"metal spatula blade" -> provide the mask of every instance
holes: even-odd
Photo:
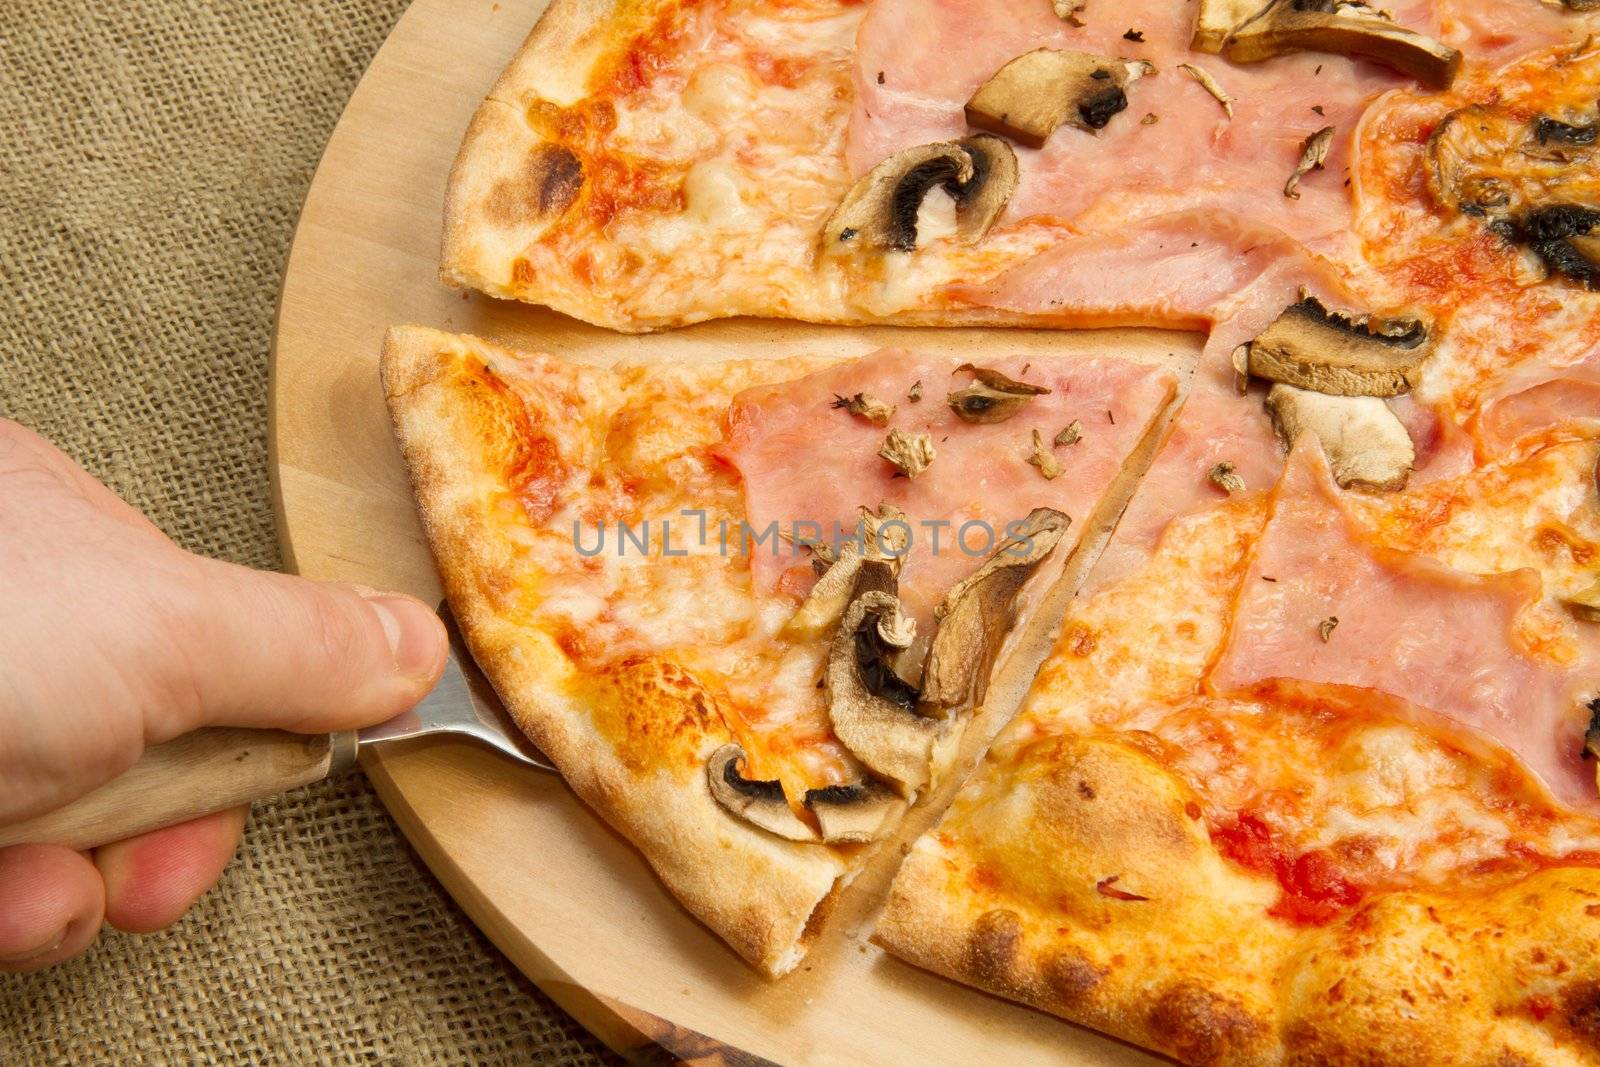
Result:
[[[358,747],[378,746],[415,737],[445,734],[462,735],[476,739],[520,763],[546,771],[557,770],[515,724],[499,697],[472,658],[447,603],[440,603],[438,611],[449,635],[450,652],[443,675],[433,691],[415,708],[391,720],[357,732]]]

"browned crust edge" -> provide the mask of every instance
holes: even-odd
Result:
[[[486,177],[516,171],[542,143],[521,111],[520,92],[538,75],[549,81],[584,83],[600,58],[607,33],[626,0],[552,0],[472,117],[446,181],[440,277],[448,285],[482,290],[496,296],[513,297],[510,281],[497,285],[479,266],[478,230],[471,219]],[[590,301],[578,301],[586,306],[577,312],[608,326],[609,310]],[[536,163],[526,181],[542,185],[542,167]],[[555,209],[542,221],[548,224],[561,215]],[[568,292],[563,295],[575,300],[580,294]],[[628,329],[628,323],[616,323],[618,329]]]
[[[893,954],[923,968],[1196,1064],[1390,1065],[1404,1067],[1449,1063],[1520,1066],[1600,1064],[1600,871],[1559,867],[1476,891],[1401,891],[1376,895],[1328,927],[1298,927],[1267,915],[1277,883],[1226,862],[1190,806],[1193,796],[1176,776],[1116,736],[1054,738],[1006,759],[990,759],[937,828],[918,842],[896,879],[872,940]],[[1118,885],[1150,899],[1132,902],[1097,892],[1097,883],[1115,873]],[[1032,841],[1031,851],[998,860],[1010,828]]]

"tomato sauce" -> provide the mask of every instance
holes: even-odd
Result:
[[[1274,837],[1271,828],[1260,815],[1246,811],[1237,816],[1234,821],[1215,828],[1211,836],[1224,856],[1254,872],[1275,875],[1281,890],[1280,899],[1268,910],[1273,916],[1301,925],[1323,925],[1360,902],[1365,894],[1361,888],[1346,878],[1329,851],[1319,849],[1296,854]]]

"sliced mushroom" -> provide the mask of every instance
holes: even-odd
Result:
[[[1552,274],[1558,274],[1591,289],[1600,287],[1600,210],[1578,204],[1554,204],[1533,210],[1516,223],[1516,231],[1521,238],[1539,257]]]
[[[974,423],[996,423],[1005,421],[1015,415],[1035,396],[1049,394],[1048,388],[1014,380],[995,370],[966,363],[958,367],[954,373],[971,373],[975,380],[972,385],[947,395],[947,403],[963,421]]]
[[[980,704],[986,693],[990,671],[1005,639],[1016,621],[1015,601],[1023,586],[1058,544],[1072,521],[1063,512],[1039,507],[1018,524],[978,570],[951,589],[935,613],[941,621],[928,655],[923,678],[922,711],[929,715],[947,716],[962,708]]]
[[[1528,122],[1525,114],[1509,107],[1480,106],[1455,110],[1439,122],[1429,139],[1426,154],[1426,174],[1430,193],[1438,205],[1482,220],[1493,231],[1533,253],[1551,277],[1565,278],[1590,289],[1600,284],[1600,183],[1600,117],[1578,122],[1578,113],[1567,108],[1562,119],[1543,114]]]
[[[1240,375],[1257,377],[1334,395],[1384,397],[1410,391],[1429,352],[1427,328],[1418,320],[1381,320],[1368,316],[1354,317],[1330,311],[1315,297],[1302,293],[1300,300],[1286,308],[1260,335],[1233,350],[1233,365]]]
[[[1039,149],[1054,130],[1066,123],[1092,132],[1104,128],[1113,116],[1127,108],[1126,88],[1155,68],[1143,60],[1131,61],[1084,52],[1039,48],[1010,60],[978,88],[964,108],[968,125],[1006,136],[1026,146]]]
[[[1341,487],[1396,491],[1404,486],[1415,462],[1414,447],[1402,423],[1382,399],[1366,396],[1332,396],[1275,383],[1264,402],[1279,437],[1290,448],[1303,433],[1311,433],[1320,441],[1336,483]]]
[[[783,627],[783,636],[798,640],[814,639],[830,631],[844,614],[851,600],[864,588],[893,588],[903,557],[909,546],[909,529],[903,512],[892,505],[881,504],[876,512],[861,508],[860,536],[843,542],[836,558],[822,574],[796,612]]]
[[[1427,143],[1425,171],[1430,193],[1440,206],[1480,218],[1498,227],[1541,206],[1593,201],[1600,186],[1596,179],[1598,149],[1593,138],[1600,119],[1584,125],[1563,122],[1549,116],[1538,116],[1530,123],[1524,114],[1508,107],[1476,106],[1454,110],[1439,121]]]
[[[1269,4],[1270,0],[1201,0],[1191,43],[1193,50],[1215,54],[1221,52],[1228,39],[1235,30],[1262,12]]]
[[[1310,170],[1323,170],[1336,128],[1330,125],[1322,128],[1307,137],[1302,144],[1302,152],[1295,169],[1286,183],[1283,191],[1285,196],[1294,199],[1300,199],[1298,187],[1301,180]]]
[[[830,719],[837,738],[876,775],[893,783],[905,796],[915,792],[927,781],[933,741],[940,723],[917,714],[918,690],[895,672],[894,657],[911,645],[916,627],[902,612],[895,594],[871,590],[854,598],[831,644],[827,674]]]
[[[935,187],[943,188],[956,202],[956,238],[966,243],[974,242],[988,232],[1016,188],[1018,172],[1015,154],[1002,139],[984,134],[954,141],[940,142],[904,149],[877,165],[853,185],[822,228],[822,246],[825,251],[909,252],[917,246],[917,216],[925,196]]]
[[[707,762],[707,778],[712,795],[720,805],[733,814],[756,826],[789,840],[820,841],[819,833],[797,816],[789,805],[780,782],[776,780],[754,780],[743,777],[741,766],[745,761],[745,752],[739,744],[730,742],[718,748]]]
[[[1534,138],[1542,146],[1567,146],[1574,147],[1594,145],[1600,132],[1600,122],[1580,123],[1567,123],[1548,116],[1536,116],[1534,123]]]
[[[1461,53],[1437,40],[1395,24],[1387,14],[1355,0],[1275,0],[1224,35],[1219,50],[1232,61],[1246,63],[1306,50],[1370,58],[1411,75],[1427,88],[1444,90],[1452,84],[1462,62]],[[1203,1],[1193,46],[1218,52],[1213,26],[1236,13],[1240,5],[1228,2],[1214,4]]]
[[[810,790],[805,794],[804,805],[818,821],[823,842],[833,844],[865,843],[876,839],[895,826],[906,809],[906,801],[892,790],[875,781],[864,780],[856,783],[829,786]]]

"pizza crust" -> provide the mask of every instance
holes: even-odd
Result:
[[[647,769],[637,751],[624,756],[596,723],[594,708],[563,697],[552,681],[568,677],[573,669],[550,636],[518,624],[496,609],[491,593],[514,583],[504,522],[487,514],[483,489],[499,480],[484,460],[483,434],[503,434],[506,428],[486,419],[471,395],[451,385],[452,372],[465,357],[460,337],[420,327],[401,327],[386,335],[381,365],[384,388],[443,585],[476,661],[492,680],[514,719],[559,769],[574,791],[641,851],[671,892],[751,963],[772,977],[788,972],[803,955],[842,878],[854,867],[851,856],[838,849],[785,841],[732,818],[713,801],[703,773],[680,775],[667,751],[644,749]],[[698,727],[674,740],[702,765],[713,750],[733,737],[722,722],[709,723],[685,706],[682,694],[645,676],[629,689],[639,697],[638,720],[692,718]]]
[[[1328,927],[1298,927],[1265,914],[1278,887],[1225,861],[1197,817],[1197,800],[1179,779],[1122,739],[1070,736],[1043,740],[1013,761],[993,757],[940,825],[918,842],[897,878],[873,940],[897,955],[927,969],[1197,1064],[1573,1064],[1600,1063],[1600,872],[1582,868],[1549,869],[1482,893],[1400,892],[1381,894]]]

